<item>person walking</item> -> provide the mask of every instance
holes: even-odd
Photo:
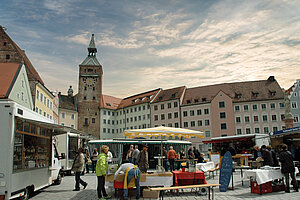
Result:
[[[85,159],[86,169],[86,173],[89,173],[89,164],[91,164],[90,154],[88,150],[89,149],[85,149]]]
[[[72,191],[80,191],[80,184],[83,185],[83,189],[85,189],[86,188],[88,184],[79,177],[84,169],[84,156],[82,152],[84,150],[80,147],[78,150],[78,152],[75,158],[72,166],[71,171],[75,172],[75,189]]]
[[[128,187],[131,181],[134,179],[135,184],[137,192],[136,196],[136,200],[140,198],[140,183],[139,185],[140,180],[141,172],[139,168],[135,165],[131,163],[128,162],[130,161],[125,161],[119,168],[115,173],[114,178],[115,181],[117,177],[117,175],[121,172],[123,172],[125,174],[124,181],[124,200],[127,200],[128,198]]]
[[[295,168],[291,152],[289,150],[288,152],[287,146],[286,144],[282,144],[281,147],[281,151],[279,155],[279,160],[281,164],[281,171],[285,176],[286,189],[285,192],[289,193],[290,191],[289,180],[289,176],[291,176],[292,180],[293,189],[297,192],[299,191],[298,186],[298,184],[295,175]]]
[[[149,170],[148,155],[148,146],[146,145],[144,145],[143,148],[139,154],[137,160],[138,165],[142,173],[146,173],[147,171],[148,168]]]
[[[94,148],[92,155],[92,173],[95,173],[95,171],[97,160],[98,153],[97,148]]]
[[[175,171],[175,160],[177,157],[176,151],[173,149],[173,146],[170,146],[170,150],[168,152],[167,157],[170,164],[170,168],[171,172],[174,171]]]
[[[138,148],[138,145],[135,145],[135,148],[132,156],[133,158],[133,164],[136,165],[137,163],[137,158],[140,152]]]
[[[108,196],[105,189],[105,175],[107,174],[108,170],[108,166],[107,155],[109,150],[108,146],[104,145],[101,148],[100,153],[97,158],[96,168],[97,182],[97,193],[99,200],[108,199],[112,198],[110,197],[112,196]]]

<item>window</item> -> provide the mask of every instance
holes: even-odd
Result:
[[[250,121],[250,117],[249,116],[245,116],[245,123],[249,123]]]
[[[50,102],[48,98],[47,100],[47,105],[48,109],[50,105]]]
[[[250,128],[246,128],[246,134],[251,134],[251,129]]]
[[[165,115],[163,114],[161,114],[161,120],[165,120]]]
[[[49,118],[49,114],[47,114],[47,118]]]
[[[174,107],[178,107],[178,102],[174,102]]]
[[[273,127],[273,132],[274,132],[278,131],[278,127],[274,126],[276,127]]]
[[[244,111],[248,111],[249,110],[249,106],[248,105],[244,105]]]
[[[267,122],[268,120],[268,119],[267,115],[263,115],[263,122]]]
[[[224,112],[220,112],[220,119],[222,119],[226,118],[226,113]]]
[[[157,109],[158,111],[158,106],[156,104],[154,107],[155,112]],[[140,108],[142,107],[139,107],[139,112],[141,109]]]
[[[150,119],[150,114],[147,114],[147,119]]]
[[[195,127],[195,121],[191,121],[191,127]]]
[[[36,99],[39,99],[39,90],[37,90]]]
[[[62,118],[65,118],[65,114],[66,113],[62,112]]]
[[[236,123],[241,123],[241,117],[236,117]]]
[[[141,121],[141,116],[138,116],[139,121]],[[157,117],[157,121],[158,119],[158,115],[156,115]]]
[[[143,107],[143,110],[147,109],[146,108],[145,104]]]
[[[225,123],[221,123],[221,130],[226,130],[227,128],[227,124]]]
[[[3,42],[3,46],[6,46],[7,42]]]
[[[187,128],[188,126],[188,122],[184,122],[184,127]]]
[[[211,137],[210,131],[205,131],[205,137]]]
[[[236,134],[239,135],[243,134],[242,133],[242,129],[237,129],[237,130]]]
[[[179,126],[179,124],[177,123],[175,123],[175,128],[178,128]]]
[[[71,128],[74,128],[74,126],[75,125],[71,124]]]
[[[46,101],[47,99],[44,95],[44,105],[46,105]]]
[[[134,119],[134,121],[137,121],[137,116],[135,116]]]
[[[134,112],[137,112],[137,107],[135,107],[134,110]]]
[[[71,114],[71,119],[74,120],[75,116],[74,114]]]
[[[106,124],[106,119],[103,119],[103,123]]]
[[[87,90],[87,87],[85,85],[84,90]]]
[[[201,115],[201,109],[198,109],[197,111],[197,115]]]
[[[194,110],[190,110],[190,116],[194,116]]]
[[[168,123],[168,127],[172,127],[172,123]]]
[[[272,121],[277,121],[277,115],[272,115]]]
[[[295,123],[299,122],[299,118],[296,114],[296,116],[294,116],[294,122],[297,122]]]
[[[168,119],[172,119],[172,113],[168,113]]]
[[[52,102],[50,102],[50,108],[52,111]]]
[[[35,111],[38,113],[38,108],[37,106]]]
[[[106,128],[103,128],[103,133],[106,133]]]
[[[84,125],[88,125],[88,118],[85,118],[85,122]]]
[[[171,103],[168,103],[168,107],[170,110],[171,106]]]
[[[253,116],[254,122],[258,122],[258,116],[254,116],[254,118]]]
[[[207,115],[209,114],[209,109],[207,108],[208,109],[204,109],[204,114]]]
[[[92,118],[92,123],[95,123],[95,118]]]
[[[187,111],[183,111],[183,117],[187,117]]]
[[[164,104],[161,104],[161,110],[165,109],[164,108]]]
[[[235,106],[235,111],[238,112],[240,111],[240,106],[238,105]]]
[[[6,55],[6,59],[10,59],[10,55]]]
[[[275,109],[275,103],[271,103],[270,106],[271,109]]]
[[[252,108],[253,110],[257,110],[257,105],[255,104],[251,106],[253,107]]]
[[[175,112],[174,114],[174,118],[178,118],[178,112]]]
[[[40,98],[41,96],[40,101],[43,102],[43,94],[41,92]]]
[[[108,127],[107,132],[110,133],[110,128],[109,129]]]
[[[285,115],[283,114],[280,115],[281,117],[282,122],[285,118]]]
[[[132,113],[133,112],[133,108],[130,108],[130,112]]]
[[[219,108],[225,108],[225,102],[223,101],[221,102],[219,102]]]
[[[85,95],[84,98],[85,101],[87,99]]]
[[[292,108],[295,109],[297,108],[297,102],[292,102],[291,105]]]
[[[258,128],[253,129],[255,130],[255,133],[260,133],[260,129]]]
[[[264,133],[267,134],[269,133],[269,128],[268,127],[264,127]]]
[[[209,126],[210,124],[209,120],[205,120],[205,126]]]
[[[284,108],[284,103],[279,103],[280,107],[280,108]]]
[[[262,110],[266,110],[266,104],[261,104],[261,108]]]
[[[42,109],[39,109],[39,113],[41,116],[42,112]]]
[[[198,122],[198,126],[202,126],[202,120],[198,120],[197,124]]]
[[[110,117],[111,112],[109,111],[107,111],[107,113]]]

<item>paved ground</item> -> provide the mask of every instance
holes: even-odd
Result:
[[[74,176],[67,176],[63,178],[61,185],[48,187],[36,193],[30,200],[62,200],[60,199],[69,200],[97,200],[96,188],[97,184],[95,174],[87,174],[81,178],[88,183],[87,189],[76,192],[72,191],[75,183]],[[239,199],[272,199],[293,200],[300,199],[300,192],[293,192],[289,193],[281,192],[277,192],[266,194],[261,195],[255,194],[250,193],[249,180],[244,180],[244,186],[241,185],[241,181],[240,172],[234,172],[234,190],[229,190],[224,193],[219,192],[218,189],[215,189],[215,200]],[[187,199],[208,199],[208,196],[200,196],[190,192],[192,190],[186,190],[185,193],[178,196],[174,194],[168,194],[163,198],[168,200]],[[218,177],[215,176],[215,179],[207,179],[207,183],[218,183]],[[113,195],[113,191],[108,189],[107,192],[111,195]],[[130,198],[135,200],[135,195]],[[300,179],[299,175],[297,178]],[[112,199],[117,199],[116,197]],[[143,200],[143,198],[140,199]]]

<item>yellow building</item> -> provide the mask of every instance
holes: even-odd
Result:
[[[41,115],[51,120],[53,120],[53,102],[54,96],[45,86],[38,82],[36,85],[35,90],[35,111]]]

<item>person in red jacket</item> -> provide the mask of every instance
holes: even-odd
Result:
[[[168,152],[167,157],[170,164],[171,171],[174,171],[175,169],[175,160],[177,157],[176,151],[173,149],[173,146],[170,146],[170,150]]]

